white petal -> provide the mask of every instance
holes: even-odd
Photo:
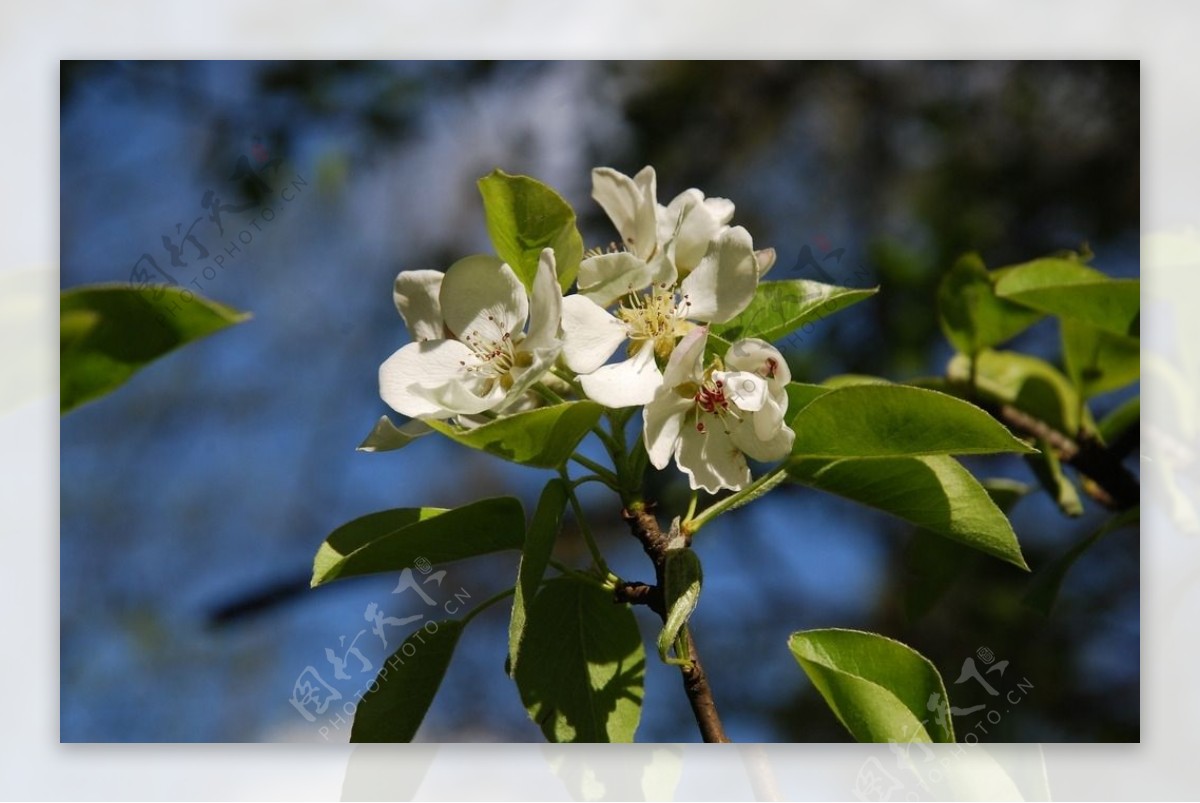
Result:
[[[732,442],[748,456],[761,462],[770,462],[782,459],[790,454],[795,435],[790,428],[780,425],[775,427],[767,434],[759,433],[758,422],[759,417],[764,417],[774,420],[772,413],[765,410],[754,414],[754,422],[744,421],[733,426],[731,433]]]
[[[443,315],[447,326],[458,339],[463,340],[478,338],[489,343],[497,342],[506,334],[511,335],[523,330],[528,316],[529,301],[525,288],[510,267],[492,256],[476,255],[459,260],[446,271],[439,296]]]
[[[650,462],[657,468],[661,469],[666,466],[674,452],[687,412],[693,407],[694,399],[680,396],[674,388],[663,385],[656,393],[654,399],[643,408],[643,436]]]
[[[765,341],[757,338],[747,338],[736,342],[732,345],[725,356],[725,365],[735,370],[753,372],[769,380],[773,387],[784,387],[791,381],[790,370],[785,359],[777,349]]]
[[[538,270],[534,280],[530,305],[530,317],[528,334],[521,346],[526,349],[539,349],[557,341],[562,315],[562,296],[557,277],[554,253],[551,248],[544,248],[540,256]]]
[[[397,309],[410,332],[414,341],[435,340],[445,337],[443,320],[439,300],[439,293],[444,274],[434,270],[406,270],[399,273],[394,282],[393,298]]]
[[[463,363],[474,359],[471,350],[456,340],[434,340],[408,344],[396,352],[381,365],[379,371],[380,394],[383,400],[396,411],[415,418],[445,418],[455,413],[430,400],[423,389],[435,385],[469,381]]]
[[[414,388],[414,393],[423,396],[431,402],[457,415],[480,413],[494,408],[503,403],[506,397],[498,382],[493,382],[485,393],[483,382],[473,377],[471,381],[466,383],[456,382],[449,382],[436,387],[418,386]]]
[[[731,220],[734,214],[735,208],[733,202],[725,198],[713,197],[705,199],[704,203],[709,212],[717,221],[720,225],[727,225]]]
[[[750,472],[744,456],[724,430],[720,421],[714,416],[706,414],[700,417],[705,426],[702,433],[694,427],[685,427],[681,432],[676,453],[676,463],[688,475],[692,489],[703,489],[710,493],[715,493],[722,489],[740,490],[750,482]]]
[[[704,203],[703,195],[696,190],[690,190],[699,198],[693,198],[680,209],[680,216],[671,245],[671,251],[677,268],[683,275],[689,273],[697,267],[720,232],[722,227]]]
[[[592,301],[578,294],[572,294],[562,300],[563,357],[568,367],[577,373],[588,374],[600,368],[612,355],[628,336],[628,329],[625,324]]]
[[[649,403],[662,383],[663,377],[654,360],[653,349],[645,346],[634,356],[622,362],[604,366],[591,373],[579,377],[587,397],[607,407],[614,408],[642,405]]]
[[[762,408],[767,399],[767,384],[766,380],[754,373],[743,371],[733,372],[717,371],[712,374],[713,380],[721,382],[726,396],[733,405],[746,412],[756,412]]]
[[[633,180],[618,171],[605,167],[596,168],[592,171],[593,187],[592,196],[606,212],[621,236],[627,249],[645,260],[653,254],[657,246],[656,205],[656,178],[653,168],[649,166],[640,171]]]
[[[720,240],[711,247],[696,269],[684,279],[681,285],[687,307],[686,318],[707,322],[722,323],[729,321],[747,307],[754,296],[758,279],[758,264],[754,254],[752,240],[744,228],[734,227],[725,231]]]
[[[772,393],[768,398],[762,409],[752,416],[752,420],[756,437],[760,440],[771,440],[783,428],[787,407],[787,396],[785,391],[780,390]]]
[[[758,273],[760,280],[773,267],[777,259],[777,255],[774,248],[768,248],[755,251],[755,255],[758,265]]]
[[[552,366],[561,351],[561,346],[557,341],[547,346],[531,350],[526,352],[532,360],[531,364],[522,368],[514,367],[510,373],[513,379],[513,383],[506,393],[507,399],[513,399],[523,394],[535,383],[541,380]]]
[[[591,257],[582,261],[578,273],[578,294],[590,299],[600,306],[607,308],[624,295],[646,288],[651,282],[651,268],[645,261],[629,252],[616,252]]]
[[[682,384],[702,381],[702,364],[709,328],[701,326],[690,331],[677,343],[669,358],[664,371],[664,385],[672,389]]]

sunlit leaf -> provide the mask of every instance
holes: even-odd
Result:
[[[792,455],[798,457],[889,457],[910,455],[969,454],[1000,452],[1030,452],[1029,448],[983,410],[957,398],[935,391],[908,386],[883,384],[859,384],[834,389],[815,398],[792,418],[790,425],[796,434]]]
[[[938,307],[940,323],[945,334],[958,351],[967,354],[975,354],[984,349],[1006,341],[1027,328],[1042,317],[1042,313],[997,297],[993,285],[993,279],[977,254],[969,254],[959,259],[941,281],[938,293]]]
[[[1010,522],[981,484],[957,461],[947,456],[922,456],[862,459],[794,459],[786,465],[791,478],[801,483],[889,513],[934,533],[997,557],[1023,569],[1028,569]]]
[[[667,612],[667,617],[657,641],[658,652],[662,661],[668,661],[669,654],[678,637],[698,605],[703,576],[701,564],[695,552],[688,548],[668,550],[664,570],[664,602]],[[677,655],[678,660],[687,660],[688,655]]]
[[[1073,259],[1046,258],[1004,269],[994,284],[997,296],[1043,312],[1078,321],[1123,336],[1137,336],[1139,330],[1140,284],[1137,279],[1114,279]]]
[[[452,510],[436,508],[403,508],[379,512],[358,518],[340,527],[328,536],[317,552],[311,584],[315,587],[339,579],[372,573],[400,571],[424,559],[432,566],[501,551],[521,549],[525,535],[524,515],[519,501],[508,496],[478,501]]]
[[[1064,361],[1068,374],[1084,397],[1088,398],[1123,387],[1138,381],[1140,377],[1140,341],[1136,338],[1118,335],[1074,320],[1066,319],[1060,321]]]
[[[754,299],[745,310],[727,323],[712,325],[711,332],[729,342],[744,338],[760,338],[769,342],[778,340],[808,324],[813,324],[844,308],[874,295],[879,288],[860,289],[840,287],[808,280],[760,281]]]
[[[114,390],[147,364],[186,344],[248,319],[249,315],[177,287],[106,284],[78,287],[62,292],[60,302],[60,411],[64,413]]]
[[[553,248],[560,285],[565,291],[574,282],[583,253],[582,240],[577,228],[575,212],[561,196],[545,184],[527,176],[509,175],[499,169],[477,181],[483,199],[487,228],[497,255],[515,271],[527,288],[531,289],[541,251],[547,247]]]
[[[981,400],[998,404],[1009,404],[1069,436],[1073,436],[1080,430],[1082,401],[1071,381],[1046,361],[1019,352],[987,350],[976,356],[975,386]],[[964,355],[956,355],[947,366],[947,377],[965,389],[970,377],[970,359]]]
[[[562,578],[545,582],[529,610],[521,659],[514,676],[524,705],[547,739],[553,742],[632,742],[640,719],[645,668],[645,654],[635,617],[627,605],[614,603],[612,594],[596,586]]]
[[[1074,518],[1083,514],[1083,506],[1076,487],[1064,471],[1059,458],[1054,449],[1043,440],[1039,440],[1038,445],[1041,453],[1025,456],[1039,483],[1064,514]]]
[[[357,451],[370,452],[380,452],[397,450],[405,447],[434,430],[426,422],[414,419],[398,427],[393,423],[388,416],[384,415],[379,420],[363,442],[357,447]]]
[[[591,400],[565,403],[513,414],[472,429],[463,429],[442,421],[427,421],[428,425],[459,443],[523,465],[547,468],[555,468],[564,464],[578,445],[599,420],[604,408]]]
[[[794,656],[839,720],[858,742],[927,742],[952,743],[954,738],[950,716],[938,718],[928,709],[930,701],[947,701],[948,697],[941,677],[930,661],[906,645],[873,633],[839,629],[794,632],[788,642]]]

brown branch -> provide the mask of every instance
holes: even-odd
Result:
[[[643,583],[626,583],[618,587],[613,594],[616,601],[647,605],[665,621],[667,614],[662,593],[666,555],[670,541],[669,535],[662,532],[656,518],[645,506],[638,505],[622,511],[622,516],[629,525],[631,532],[639,541],[655,568],[656,582],[653,586]],[[694,635],[689,634],[689,664],[680,667],[684,689],[704,742],[728,742],[696,645]]]
[[[1121,462],[1120,458],[1101,443],[1094,435],[1083,433],[1075,440],[1044,422],[1007,403],[988,411],[1016,432],[1040,439],[1055,450],[1062,462],[1071,465],[1085,477],[1084,489],[1100,503],[1112,509],[1124,510],[1140,504],[1140,486],[1136,478]]]

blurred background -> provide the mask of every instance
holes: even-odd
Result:
[[[771,279],[810,278],[883,290],[789,343],[785,352],[797,380],[812,381],[851,371],[902,380],[941,372],[952,353],[938,329],[933,295],[941,274],[962,251],[977,250],[992,268],[1086,245],[1110,275],[1137,276],[1139,209],[1139,74],[1137,62],[1003,63],[61,63],[61,264],[63,285],[126,281],[138,262],[255,317],[161,360],[116,393],[67,416],[61,426],[61,737],[63,741],[345,741],[349,725],[307,720],[290,702],[295,683],[309,668],[350,701],[388,655],[364,615],[370,604],[398,619],[425,611],[415,594],[395,595],[392,575],[306,591],[313,553],[332,528],[366,513],[397,506],[453,506],[486,496],[515,494],[530,510],[549,472],[523,469],[431,437],[397,454],[363,454],[353,450],[386,408],[378,397],[377,366],[407,339],[391,298],[391,281],[401,268],[444,268],[463,254],[490,250],[474,180],[497,167],[549,182],[576,207],[588,246],[616,239],[590,194],[590,167],[658,168],[660,201],[692,186],[736,202],[735,221],[780,254]],[[1137,741],[1139,737],[1139,548],[1136,530],[1103,539],[1076,564],[1049,619],[1020,604],[1029,576],[992,558],[971,559],[944,597],[921,604],[929,580],[909,568],[910,526],[811,489],[785,487],[706,528],[694,544],[706,567],[706,588],[694,625],[728,733],[737,741],[843,741],[848,738],[785,649],[789,632],[835,625],[876,630],[916,647],[938,665],[957,709],[956,728],[986,741]],[[432,741],[539,741],[503,668],[508,607],[498,605],[471,625],[419,736]],[[1019,501],[1011,516],[1031,567],[1045,566],[1105,519],[1089,499],[1082,519],[1065,519],[1043,493]],[[694,741],[696,731],[675,670],[650,659],[640,741]],[[615,571],[629,579],[650,579],[646,561],[620,521],[615,497],[588,484],[585,505]],[[504,556],[448,566],[439,599],[463,590],[479,601],[505,586],[517,558]],[[954,683],[969,658],[983,671],[988,655],[1008,669],[985,676],[1003,691],[1025,682],[1019,704],[997,708],[978,682]],[[1057,328],[1047,320],[1022,336],[1014,346],[1057,360]],[[978,476],[1033,480],[1018,458],[970,460]],[[685,487],[673,471],[653,479],[666,511],[680,504]],[[569,522],[559,557],[585,561],[583,545]],[[353,647],[342,681],[328,659]],[[1094,403],[1100,415],[1125,398],[1115,393]],[[645,635],[656,632],[652,615],[641,610]]]

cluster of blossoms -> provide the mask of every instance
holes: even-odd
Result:
[[[509,265],[489,256],[470,256],[445,271],[403,270],[396,279],[393,299],[414,340],[380,366],[381,396],[394,410],[417,419],[455,419],[463,426],[537,405],[534,383],[560,376],[576,378],[585,396],[609,408],[643,407],[643,437],[650,462],[662,469],[672,460],[689,476],[692,489],[741,489],[751,481],[746,458],[771,462],[789,454],[794,435],[785,422],[789,370],[779,351],[761,339],[734,342],[724,356],[705,360],[710,324],[726,324],[746,309],[776,256],[772,249],[756,251],[746,229],[731,225],[733,203],[689,188],[666,205],[658,204],[655,171],[648,166],[631,178],[607,167],[593,170],[593,195],[617,229],[623,244],[588,256],[580,263],[575,292],[563,297],[557,280],[554,251],[545,248],[529,292]]]

